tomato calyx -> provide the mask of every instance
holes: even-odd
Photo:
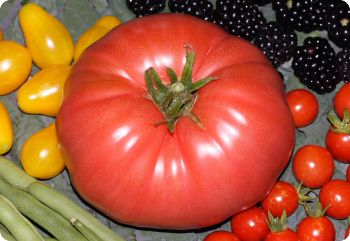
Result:
[[[328,118],[332,125],[334,125],[329,129],[334,132],[340,134],[350,134],[350,114],[348,109],[344,109],[344,113],[343,118],[342,120],[337,117],[337,116],[332,114],[328,114]]]
[[[303,205],[307,202],[311,201],[315,198],[309,195],[312,189],[305,187],[304,187],[302,182],[301,182],[295,186],[296,191],[298,195],[299,204]]]
[[[152,100],[157,106],[164,116],[165,120],[155,124],[157,125],[166,123],[171,132],[175,132],[175,125],[177,120],[182,117],[185,116],[189,118],[196,123],[199,127],[203,128],[203,125],[198,117],[191,111],[198,97],[196,91],[203,87],[217,78],[213,77],[207,77],[192,83],[192,73],[195,56],[195,52],[188,46],[186,46],[186,62],[180,79],[179,80],[174,70],[170,68],[165,68],[170,79],[170,84],[164,85],[158,74],[153,67],[146,70],[145,75],[146,86],[149,93],[148,98]]]
[[[307,215],[307,216],[317,218],[323,217],[330,206],[329,204],[327,207],[323,208],[322,204],[318,201],[313,205],[309,203],[304,203],[304,208]]]
[[[288,229],[287,218],[287,214],[285,210],[284,210],[281,216],[282,217],[275,217],[270,213],[272,212],[268,211],[268,218],[267,223],[271,232],[275,233],[282,232]]]

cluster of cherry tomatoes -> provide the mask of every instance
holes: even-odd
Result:
[[[328,118],[330,124],[325,137],[325,146],[310,144],[302,146],[296,151],[291,160],[293,175],[299,184],[295,186],[288,182],[280,180],[276,182],[268,195],[259,205],[255,206],[233,216],[230,223],[231,231],[221,230],[213,231],[203,241],[335,241],[336,233],[332,220],[339,220],[350,219],[350,165],[347,167],[346,178],[342,179],[334,178],[335,161],[350,164],[350,82],[346,83],[337,92],[333,100],[334,113],[329,113]],[[296,128],[301,128],[313,124],[319,113],[319,105],[317,97],[310,91],[303,89],[296,89],[287,92],[287,100],[293,116]],[[306,214],[297,225],[294,230],[288,226],[287,218],[295,213],[299,205],[303,206]],[[350,233],[350,226],[344,233],[344,240]]]

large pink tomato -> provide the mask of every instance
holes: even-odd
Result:
[[[179,14],[161,14],[136,19],[120,25],[88,49],[74,66],[65,86],[63,104],[56,121],[59,141],[68,159],[67,166],[74,186],[81,196],[91,204],[117,221],[137,226],[178,229],[199,228],[215,224],[263,199],[289,161],[294,144],[294,124],[286,99],[284,87],[279,75],[260,50],[244,40],[230,35],[215,25],[193,17]],[[154,71],[159,74],[162,84]]]

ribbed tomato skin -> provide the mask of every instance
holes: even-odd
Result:
[[[263,199],[287,164],[294,145],[294,124],[286,99],[284,87],[279,75],[260,50],[241,38],[231,36],[215,25],[193,17],[181,14],[158,14],[137,19],[121,24],[85,51],[73,68],[64,88],[64,100],[56,121],[59,141],[68,160],[67,166],[74,186],[81,196],[91,204],[117,221],[137,226],[178,229],[200,228],[215,224]],[[193,82],[210,75],[217,78],[197,92],[198,98],[192,110],[200,119],[204,127],[200,127],[188,118],[183,117],[178,120],[174,132],[169,132],[166,125],[154,125],[165,119],[156,105],[146,97],[148,93],[145,87],[144,73],[151,65],[167,81],[165,67],[171,67],[180,77],[185,63],[185,44],[197,53],[193,70]]]

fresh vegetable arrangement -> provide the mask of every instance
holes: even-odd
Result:
[[[0,44],[10,42],[14,45],[12,53],[2,52],[2,58],[16,60],[13,54],[18,50],[24,57],[17,59],[22,63],[11,65],[9,69],[19,68],[9,75],[4,68],[0,74],[11,76],[0,98],[2,104],[0,134],[2,153],[7,156],[0,169],[1,205],[7,210],[0,218],[0,234],[8,240],[23,240],[14,223],[20,223],[24,231],[33,236],[33,240],[70,240],[62,233],[62,228],[69,230],[68,235],[77,235],[74,240],[121,240],[120,236],[128,240],[309,240],[316,232],[323,236],[323,240],[343,240],[348,232],[350,185],[349,150],[349,96],[348,11],[348,6],[341,1],[247,1],[124,1],[120,0],[70,1],[56,1],[38,0],[33,4],[14,0],[6,3],[0,8]],[[273,175],[257,175],[258,165],[251,163],[249,172],[240,171],[235,180],[228,179],[226,173],[230,157],[218,158],[216,163],[209,165],[201,159],[194,172],[184,165],[164,165],[162,170],[172,170],[171,174],[150,178],[151,166],[146,165],[157,142],[156,130],[171,136],[180,137],[187,149],[192,163],[200,153],[195,141],[184,142],[183,133],[205,133],[208,127],[222,128],[230,122],[226,119],[215,127],[209,117],[218,117],[230,103],[222,104],[226,93],[230,96],[241,92],[232,86],[219,89],[229,70],[214,69],[222,63],[229,63],[239,52],[267,67],[236,71],[241,78],[245,74],[255,88],[269,68],[264,87],[266,95],[251,108],[257,113],[269,114],[270,131],[260,131],[264,145],[259,151],[267,151],[267,143],[281,126],[289,126],[296,135],[294,150],[289,162],[272,168],[265,160],[263,169],[277,168]],[[94,145],[89,136],[101,141],[101,134],[88,131],[99,125],[105,133],[114,128],[99,123],[106,118],[124,116],[127,122],[127,114],[138,120],[132,128],[140,124],[139,133],[150,134],[139,148],[144,153],[126,152],[126,148],[134,148],[126,137],[141,136],[134,132],[116,132],[113,140],[118,142],[117,146]],[[219,218],[205,213],[233,206],[242,201],[225,194],[225,188],[232,188],[239,179],[246,190],[242,191],[255,200],[246,205],[247,210],[229,217],[234,213],[232,209]],[[238,35],[235,44],[249,49],[248,54],[240,50],[233,51],[226,45],[212,44],[222,36],[222,30],[211,30],[202,35],[196,21],[187,15],[216,24],[230,35]],[[174,112],[163,104],[172,83],[180,82],[175,75],[185,84],[186,95],[190,102],[181,102],[183,107]],[[113,168],[113,162],[109,161],[109,166],[78,164],[74,160],[108,160],[116,152],[139,162],[123,164],[125,169]],[[180,28],[155,14],[163,12],[178,12],[186,14]],[[178,232],[167,230],[137,228],[133,225],[167,228],[189,228],[188,222],[201,223],[197,228],[215,224],[204,229],[194,229]],[[270,102],[266,90],[271,88],[270,82],[280,83],[281,99]],[[132,208],[112,210],[105,203],[113,192],[118,193],[116,203]],[[183,42],[173,49],[170,44],[184,39],[184,26],[190,26],[193,43]],[[208,174],[205,184],[192,183],[183,177],[199,178],[201,165]],[[115,96],[111,87],[118,75],[119,84],[115,89],[123,90],[124,101],[112,101]],[[152,15],[167,27],[167,42],[157,22],[143,25]],[[249,152],[257,158],[254,143],[250,137],[249,147],[240,148],[239,156]],[[190,217],[181,222],[171,217],[179,207]],[[146,115],[137,108],[128,104],[136,99],[150,110]],[[187,181],[193,189],[176,194],[173,183],[181,187]],[[174,145],[165,145],[170,154],[160,156],[171,159],[178,148]],[[219,58],[204,55],[205,46],[218,51]],[[91,220],[90,212],[101,221],[91,218],[99,225],[96,229],[84,219]],[[280,146],[293,136],[289,134],[278,138]],[[192,197],[188,205],[172,197]],[[284,104],[283,111],[274,112],[281,100]],[[281,150],[275,145],[269,161]],[[240,97],[234,108],[242,107],[244,98]],[[24,205],[12,196],[30,201]],[[159,47],[152,51],[145,51],[155,43]],[[110,111],[108,101],[119,106]],[[214,179],[216,170],[222,170],[220,178]],[[123,176],[112,184],[112,180],[118,176],[118,170]],[[152,223],[144,223],[146,216],[153,218]],[[249,100],[260,97],[253,91]],[[279,123],[274,122],[277,115],[283,115]],[[142,66],[142,56],[146,56],[147,64]],[[289,106],[291,114],[281,114]],[[245,138],[253,133],[245,129]],[[201,148],[208,156],[210,149]],[[222,133],[231,134],[227,127]],[[233,145],[225,145],[226,152]],[[186,159],[179,155],[174,160]],[[94,183],[106,186],[97,188]],[[210,115],[210,105],[215,107]],[[112,53],[120,53],[115,59]],[[279,79],[277,69],[284,80]],[[262,183],[270,183],[264,189]],[[63,198],[60,191],[69,196]],[[226,202],[214,202],[223,198]],[[126,24],[119,23],[134,20]]]

